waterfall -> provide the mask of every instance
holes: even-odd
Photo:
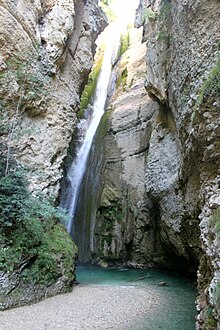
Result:
[[[111,36],[109,35],[106,48],[104,53],[102,65],[99,76],[94,97],[91,117],[87,119],[85,124],[85,118],[79,124],[79,126],[86,126],[87,128],[83,141],[79,141],[78,149],[76,153],[76,156],[69,170],[67,175],[70,186],[68,190],[68,194],[63,197],[61,195],[61,208],[68,210],[69,220],[67,229],[70,234],[73,226],[79,192],[80,188],[85,172],[89,154],[93,140],[95,134],[101,119],[104,113],[108,87],[109,82],[111,73],[112,63],[113,57],[117,51],[119,43],[120,35],[120,30],[117,25],[118,24],[113,24],[111,28]]]

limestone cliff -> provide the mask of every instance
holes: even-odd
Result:
[[[152,204],[146,197],[144,180],[146,163],[146,154],[149,147],[149,143],[152,130],[152,118],[156,109],[154,102],[149,98],[144,88],[144,79],[146,72],[145,56],[146,50],[146,44],[141,44],[141,30],[129,29],[130,47],[120,58],[112,75],[117,78],[116,89],[114,95],[111,99],[106,115],[108,118],[108,132],[104,140],[104,150],[105,160],[101,186],[103,188],[98,209],[93,256],[100,264],[128,263],[131,265],[141,264],[149,265],[153,263],[153,260],[147,257],[147,253],[153,255],[157,255],[155,250],[157,243],[155,229],[155,218],[152,211]]]
[[[87,233],[93,260],[102,265],[156,266],[174,269],[193,275],[197,274],[199,292],[198,305],[199,313],[197,329],[210,330],[220,328],[220,286],[219,247],[220,207],[219,138],[220,133],[219,110],[219,13],[220,5],[218,0],[176,0],[141,0],[137,13],[136,26],[143,27],[143,41],[141,45],[140,31],[130,30],[130,47],[115,63],[113,76],[117,78],[116,84],[112,81],[114,92],[108,102],[108,109],[103,120],[107,134],[100,129],[102,145],[98,150],[102,153],[101,162],[103,166],[99,183],[97,200],[92,201],[98,209],[94,217],[92,237]],[[18,163],[26,166],[31,183],[30,189],[35,192],[40,191],[54,199],[57,195],[65,156],[75,127],[79,102],[79,97],[92,65],[94,50],[94,40],[105,23],[95,1],[66,0],[34,1],[30,3],[19,1],[0,0],[0,25],[1,35],[0,80],[1,152],[7,159],[7,170],[15,158]],[[86,218],[93,205],[89,204],[86,211]],[[59,292],[56,286],[54,292]]]
[[[137,11],[136,27],[144,26],[143,41],[147,43],[146,68],[144,64],[144,45],[132,45],[121,60],[118,77],[118,87],[110,103],[111,112],[107,135],[104,141],[106,159],[102,181],[103,188],[97,217],[94,258],[101,264],[123,263],[138,266],[143,264],[168,267],[195,275],[198,269],[198,286],[199,290],[198,307],[200,314],[198,318],[198,329],[219,329],[219,273],[219,221],[220,192],[219,165],[219,143],[218,139],[220,131],[219,118],[219,15],[220,5],[218,0],[182,1],[142,0]],[[136,47],[136,56],[132,57],[132,47]],[[145,79],[145,91],[143,84]]]
[[[92,66],[95,49],[95,40],[106,24],[105,17],[97,5],[98,1],[64,0],[59,1],[53,0],[45,1],[35,0],[30,2],[21,0],[16,1],[0,0],[0,148],[0,171],[1,175],[0,190],[0,239],[1,243],[0,264],[0,308],[7,308],[32,302],[70,289],[75,278],[74,267],[76,248],[64,227],[58,223],[57,212],[46,200],[45,196],[53,202],[57,198],[60,180],[63,170],[63,164],[76,123],[80,96]],[[24,169],[29,182],[28,191],[22,174],[15,170],[16,166]],[[30,197],[30,191],[42,197]],[[6,207],[9,200],[9,209]]]
[[[141,31],[136,32],[137,36],[134,38],[135,31],[130,29],[130,47],[121,58],[114,73],[117,77],[116,90],[110,102],[110,114],[108,122],[108,132],[104,141],[105,155],[106,155],[102,181],[103,190],[97,216],[97,225],[95,235],[96,249],[94,255],[100,263],[115,264],[124,264],[136,266],[157,266],[178,269],[186,273],[195,273],[198,267],[199,245],[198,210],[186,202],[190,199],[198,199],[197,186],[193,185],[194,193],[190,190],[185,192],[179,182],[179,175],[182,157],[180,143],[174,118],[170,109],[164,105],[161,106],[150,98],[144,87],[147,68],[145,60],[146,44],[141,44]]]
[[[31,189],[34,191],[38,190],[48,195],[56,197],[59,187],[59,182],[62,175],[62,164],[67,152],[68,146],[76,123],[80,93],[91,69],[95,47],[95,39],[106,24],[104,18],[97,5],[97,1],[87,1],[85,5],[83,1],[64,0],[60,1],[34,1],[30,3],[20,0],[15,2],[4,0],[0,2],[1,9],[0,18],[1,41],[0,77],[1,83],[0,91],[1,105],[1,139],[2,145],[10,146],[11,151],[19,163],[28,167],[31,180]]]
[[[173,236],[172,232],[186,230],[190,235],[184,236],[188,246],[184,243],[182,253],[191,250],[195,243],[193,233],[199,225],[200,229],[201,253],[199,259],[198,283],[200,295],[198,301],[198,306],[201,312],[199,318],[201,329],[207,329],[218,328],[213,318],[219,322],[219,257],[218,228],[219,218],[215,215],[219,207],[219,145],[218,141],[219,131],[219,14],[219,1],[179,1],[175,3],[171,1],[140,1],[139,24],[144,24],[144,40],[147,40],[147,63],[148,67],[146,83],[145,87],[151,97],[158,102],[162,115],[166,110],[172,115],[176,130],[174,142],[177,146],[173,149],[164,137],[162,143],[156,144],[152,141],[149,152],[150,159],[147,166],[146,186],[148,195],[159,202],[161,218],[166,227],[168,242]],[[160,174],[164,170],[174,174],[170,183],[163,188],[165,176]],[[162,118],[159,129],[153,131],[157,139],[164,131],[166,124]],[[166,148],[169,153],[169,159],[175,158],[167,168],[168,161],[162,165]],[[171,241],[180,253],[182,248],[178,242]],[[160,144],[164,144],[162,153],[158,154]]]

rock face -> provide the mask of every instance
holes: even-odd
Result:
[[[156,258],[156,247],[157,243],[153,229],[155,220],[152,211],[152,203],[146,198],[144,181],[146,162],[146,153],[149,148],[149,143],[152,131],[152,126],[151,122],[157,107],[157,106],[148,96],[144,88],[144,77],[146,73],[146,66],[144,58],[146,51],[146,45],[141,43],[141,31],[130,30],[130,35],[131,45],[126,52],[120,59],[113,75],[116,76],[118,81],[115,94],[109,105],[109,110],[105,113],[108,117],[108,132],[104,140],[103,152],[105,156],[105,163],[101,183],[102,190],[100,200],[97,216],[95,232],[95,239],[93,249],[93,258],[101,264],[125,264],[136,265],[134,264],[148,265],[153,263],[153,254]],[[147,258],[146,251],[151,257]]]
[[[136,27],[143,26],[143,44],[141,44],[139,32],[131,32],[131,45],[118,62],[114,72],[117,79],[115,93],[110,99],[105,122],[107,132],[101,148],[103,167],[98,197],[94,204],[98,209],[93,229],[93,236],[90,247],[93,259],[101,265],[157,266],[175,269],[188,274],[197,274],[199,294],[198,301],[199,315],[197,329],[210,330],[220,328],[220,251],[219,247],[220,209],[219,137],[220,133],[219,64],[219,13],[220,5],[218,0],[141,0],[137,13]],[[53,198],[57,196],[64,160],[76,123],[80,93],[90,70],[95,49],[94,40],[105,23],[95,1],[66,0],[32,1],[31,5],[23,1],[0,0],[0,50],[0,135],[1,151],[8,160],[6,171],[10,168],[12,156],[21,164],[27,166],[33,192],[41,191]],[[13,288],[17,279],[16,274],[14,278],[0,278],[3,283],[9,282],[8,289]],[[89,214],[92,206],[88,205]]]
[[[198,286],[199,290],[198,307],[200,314],[198,318],[198,329],[216,329],[220,327],[219,290],[219,218],[219,138],[219,71],[219,1],[157,1],[142,0],[137,13],[136,27],[144,26],[143,41],[147,42],[147,67],[143,66],[144,54],[142,46],[138,45],[138,56],[132,57],[132,48],[123,56],[118,81],[122,81],[110,103],[111,112],[108,133],[104,141],[106,159],[102,181],[102,191],[95,232],[95,249],[92,256],[101,264],[157,265],[174,268],[186,273],[195,274],[198,268]],[[142,72],[146,79],[144,92]]]
[[[65,0],[33,1],[19,1],[1,0],[0,5],[0,131],[0,146],[1,160],[6,158],[6,164],[4,172],[5,177],[15,166],[15,161],[25,169],[30,183],[30,190],[35,194],[42,193],[52,201],[56,200],[59,190],[59,185],[63,170],[63,164],[75,126],[80,96],[92,66],[95,49],[95,40],[106,24],[105,18],[97,5],[98,1]],[[19,223],[8,232],[9,239],[0,229],[0,237],[3,233],[4,239],[1,243],[1,263],[0,278],[1,288],[0,292],[1,300],[0,309],[29,303],[70,289],[74,279],[74,265],[77,249],[63,226],[56,223],[53,218],[51,227],[46,234],[44,243],[53,242],[55,247],[47,247],[47,253],[53,260],[53,264],[56,275],[49,282],[46,278],[44,283],[36,283],[32,277],[28,277],[34,265],[38,262],[44,248],[40,243],[35,246],[30,246],[24,257],[20,251],[21,257],[13,269],[5,270],[4,259],[4,253],[7,248],[7,243],[11,249],[14,242],[9,240],[19,227]],[[31,219],[38,221],[40,227],[46,215],[37,219]],[[26,229],[21,224],[19,238]],[[20,245],[25,243],[21,241]]]
[[[192,1],[141,1],[137,25],[145,24],[144,40],[148,40],[147,61],[148,67],[146,83],[146,89],[151,97],[157,101],[160,107],[169,110],[172,115],[176,128],[176,137],[171,146],[167,144],[172,167],[168,165],[168,160],[163,164],[165,145],[160,155],[160,161],[156,155],[160,147],[152,141],[149,152],[158,162],[152,164],[151,158],[147,167],[146,188],[150,197],[159,200],[161,218],[168,229],[167,233],[173,245],[184,255],[191,252],[195,243],[193,232],[200,226],[200,236],[202,251],[198,276],[198,280],[200,295],[198,301],[198,306],[201,312],[199,319],[201,329],[214,329],[220,326],[215,324],[219,317],[219,257],[218,234],[216,230],[220,218],[214,214],[218,211],[219,185],[219,146],[217,141],[219,133],[219,55],[218,45],[219,31],[219,18],[219,1]],[[187,245],[184,243],[181,247],[173,237],[173,229],[178,230],[185,229]],[[163,169],[168,174],[169,180],[165,180],[160,174]],[[171,183],[173,181],[172,185],[159,189],[167,182]],[[162,191],[166,192],[166,196],[161,196]],[[159,171],[154,167],[159,165]]]
[[[118,81],[115,94],[110,102],[111,113],[108,123],[108,133],[104,141],[105,162],[101,185],[103,189],[97,216],[97,224],[95,234],[95,248],[93,256],[100,264],[123,264],[135,266],[157,266],[178,269],[184,272],[196,272],[198,266],[199,248],[199,233],[197,216],[199,211],[187,202],[194,199],[196,204],[198,199],[197,186],[193,187],[193,191],[185,192],[179,182],[179,173],[183,162],[180,143],[174,118],[170,109],[164,103],[160,105],[149,97],[144,85],[147,69],[145,60],[146,44],[141,44],[142,31],[135,32],[130,30],[132,44],[117,64],[116,74]],[[138,34],[140,39],[134,37],[134,33]],[[126,79],[120,79],[124,75]]]
[[[21,253],[18,249],[22,250],[23,246],[17,244],[18,252],[14,249],[14,253],[10,256],[13,261],[17,252],[17,256],[21,256],[18,263],[15,262],[13,269],[8,268],[3,266],[5,249],[4,242],[1,242],[1,256],[0,279],[0,310],[4,310],[9,308],[16,307],[36,302],[51,296],[62,293],[69,292],[72,288],[75,278],[75,262],[77,255],[77,248],[67,233],[66,228],[62,225],[57,223],[52,225],[49,232],[46,231],[48,243],[45,247],[45,242],[40,242],[37,246],[32,243],[29,247],[29,253]],[[5,247],[12,250],[13,244],[9,244]],[[18,240],[15,234],[10,236]],[[20,229],[20,236],[22,236],[22,232]],[[31,236],[29,231],[29,241]],[[46,267],[46,272],[42,269]],[[39,233],[35,232],[35,236]],[[45,257],[45,265],[43,259]]]
[[[81,1],[66,0],[58,1],[34,1],[31,6],[23,1],[13,2],[4,0],[0,2],[1,10],[0,19],[1,41],[0,77],[1,83],[0,91],[1,99],[1,138],[2,146],[6,145],[21,164],[29,167],[29,176],[31,183],[31,190],[40,191],[50,196],[56,196],[59,188],[59,182],[62,175],[62,166],[75,125],[79,101],[79,95],[91,69],[95,47],[94,41],[106,23],[97,5],[97,1],[87,1],[86,5]]]

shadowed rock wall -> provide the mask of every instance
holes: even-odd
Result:
[[[198,305],[201,311],[199,318],[200,324],[197,328],[208,329],[217,329],[216,321],[219,317],[219,255],[218,230],[219,216],[217,216],[219,205],[219,119],[219,17],[220,5],[219,1],[140,1],[137,25],[144,25],[144,40],[147,40],[147,70],[146,89],[151,97],[157,101],[162,109],[169,109],[172,115],[176,129],[177,148],[169,148],[169,161],[174,156],[172,166],[177,165],[173,188],[167,190],[167,195],[159,199],[159,203],[161,211],[161,220],[165,223],[170,223],[168,233],[173,245],[184,255],[192,253],[192,248],[195,244],[194,233],[200,228],[200,234],[201,253],[196,255],[200,263],[198,275],[199,293]],[[146,187],[150,185],[153,189],[147,192],[158,201],[158,191],[154,188],[162,185],[158,182],[165,182],[160,175],[161,171],[154,170],[154,176],[150,175],[149,169],[151,162],[147,167]],[[185,232],[185,241],[182,247],[172,240],[174,224],[180,225],[179,230]],[[155,144],[151,144],[154,158],[157,153]],[[161,169],[168,173],[164,164]],[[161,151],[160,158],[165,159]]]
[[[216,0],[208,1],[203,0],[199,1],[154,1],[142,0],[137,11],[136,27],[144,26],[143,39],[147,46],[146,58],[141,46],[134,43],[118,63],[118,73],[119,81],[115,94],[110,102],[112,113],[110,117],[108,133],[104,141],[106,153],[106,159],[103,178],[103,191],[97,216],[96,237],[96,252],[93,257],[101,264],[156,265],[173,268],[185,273],[198,274],[199,295],[198,304],[200,311],[198,329],[217,329],[219,325],[219,256],[219,188],[219,109],[219,17],[220,3]],[[136,47],[135,56],[131,55],[132,47]],[[145,79],[145,91],[143,84]]]

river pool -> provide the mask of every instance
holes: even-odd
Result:
[[[77,280],[80,284],[100,286],[112,286],[125,287],[129,286],[131,288],[140,287],[147,288],[149,295],[159,297],[157,300],[156,312],[143,315],[126,324],[126,326],[119,326],[119,330],[127,329],[134,330],[139,330],[143,329],[148,330],[156,330],[160,329],[165,330],[195,330],[195,325],[196,311],[195,302],[197,291],[189,280],[174,273],[159,270],[127,269],[105,269],[94,267],[77,267]],[[166,282],[166,286],[159,286],[160,282]]]

